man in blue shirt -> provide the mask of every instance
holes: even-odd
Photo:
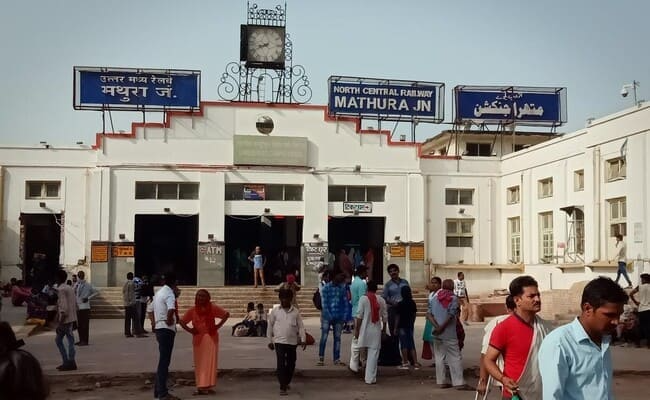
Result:
[[[401,293],[401,288],[404,286],[410,286],[407,280],[400,278],[399,273],[399,266],[395,264],[391,264],[387,266],[387,271],[391,279],[384,284],[382,295],[386,302],[388,307],[388,319],[390,332],[394,332],[395,309],[394,307],[402,300]]]
[[[622,288],[610,278],[600,277],[588,283],[583,291],[581,303],[581,315],[572,322],[553,331],[543,341],[538,356],[539,365],[542,381],[544,400],[558,399],[565,400],[588,400],[598,399],[608,400],[613,399],[612,387],[613,369],[609,346],[612,334],[615,330],[624,306],[628,301],[628,296]]]
[[[319,346],[319,357],[318,366],[323,366],[326,343],[330,328],[333,327],[334,342],[333,347],[333,355],[334,365],[339,365],[344,366],[345,364],[340,361],[340,354],[341,336],[345,315],[346,307],[348,302],[345,281],[345,276],[342,272],[334,276],[334,280],[325,284],[320,293],[322,306],[321,315],[321,336]]]

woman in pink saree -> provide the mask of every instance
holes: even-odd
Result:
[[[224,309],[212,303],[209,292],[203,288],[197,291],[195,299],[195,306],[189,309],[183,316],[180,321],[181,327],[193,335],[193,350],[195,370],[196,391],[195,395],[202,395],[215,394],[214,390],[217,380],[218,353],[219,337],[218,331],[225,323],[229,317],[229,313]],[[218,322],[214,321],[219,318]]]

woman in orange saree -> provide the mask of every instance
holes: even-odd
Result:
[[[195,298],[195,306],[189,309],[180,320],[180,325],[187,331],[193,335],[193,350],[195,370],[196,391],[195,394],[200,395],[215,394],[214,390],[217,380],[218,350],[219,338],[218,330],[225,324],[229,317],[229,313],[224,309],[212,303],[209,292],[203,288],[197,291]],[[219,323],[214,320],[219,318]]]

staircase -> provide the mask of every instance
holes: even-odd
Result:
[[[267,311],[273,304],[279,304],[278,295],[271,286],[266,289],[238,286],[228,286],[224,287],[210,287],[206,288],[210,293],[212,301],[230,312],[232,318],[244,318],[247,302],[262,303]],[[100,294],[91,300],[91,317],[97,319],[118,319],[124,317],[124,311],[121,287],[98,288]],[[320,311],[315,308],[312,301],[313,294],[316,289],[304,287],[298,292],[298,302],[302,317],[320,317]],[[190,307],[194,305],[194,296],[199,287],[191,286],[181,286],[181,295],[178,301],[179,309],[181,314]],[[418,308],[418,316],[424,316],[427,309],[427,291],[414,290],[413,295]]]

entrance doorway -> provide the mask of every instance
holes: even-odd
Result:
[[[334,217],[330,218],[328,225],[328,233],[329,251],[335,255],[338,262],[342,249],[349,258],[351,256],[353,265],[356,266],[363,260],[367,264],[369,259],[372,261],[372,268],[368,271],[369,277],[380,283],[383,276],[383,254],[385,221],[385,217],[361,217],[352,216],[338,218]]]
[[[173,271],[176,275],[180,285],[197,285],[197,261],[198,227],[199,219],[198,215],[185,216],[171,215],[135,215],[135,276],[159,276],[167,272]]]
[[[54,279],[56,270],[60,268],[61,228],[62,214],[29,214],[21,213],[20,217],[22,236],[21,234],[22,257],[24,266],[23,273],[23,277],[27,285],[33,285],[36,289],[40,289],[43,285]]]
[[[266,264],[264,269],[265,283],[269,285],[277,284],[283,281],[287,273],[294,273],[299,279],[300,261],[300,248],[303,226],[303,218],[299,216],[272,216],[268,217],[252,216],[236,216],[226,215],[225,220],[225,239],[226,257],[225,280],[226,285],[253,285],[253,267],[248,258],[256,246],[260,246],[263,254],[266,259]]]

